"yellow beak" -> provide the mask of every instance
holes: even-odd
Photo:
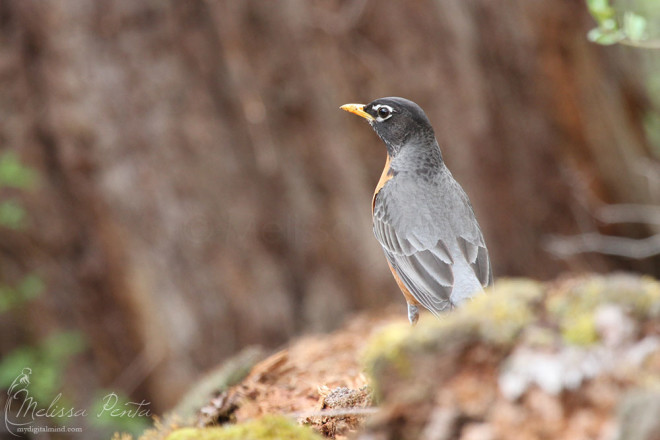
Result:
[[[370,121],[375,119],[373,116],[366,112],[364,110],[365,105],[361,104],[345,104],[340,107],[341,109],[357,115],[366,119]]]

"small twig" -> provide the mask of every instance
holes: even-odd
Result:
[[[329,417],[352,416],[358,416],[376,414],[379,410],[379,408],[373,407],[368,407],[366,408],[343,408],[323,410],[298,412],[286,414],[287,417],[292,417],[297,419],[301,418],[316,417]]]
[[[632,40],[628,38],[625,38],[617,42],[620,44],[639,48],[652,49],[660,49],[660,40]]]
[[[567,257],[579,254],[592,252],[636,259],[642,259],[651,257],[660,254],[660,234],[651,236],[643,239],[635,239],[620,237],[607,236],[597,233],[586,233],[573,236],[551,236],[544,245],[545,249],[549,252],[559,257]]]
[[[633,223],[660,224],[660,206],[633,204],[615,204],[605,206],[597,212],[596,217],[600,220],[607,223]]]

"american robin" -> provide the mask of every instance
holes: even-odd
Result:
[[[368,104],[346,104],[340,108],[365,118],[385,144],[387,151],[386,163],[372,198],[373,229],[376,237],[382,246],[391,271],[407,302],[409,320],[413,325],[418,321],[420,304],[437,316],[445,310],[459,305],[469,298],[483,292],[483,288],[493,283],[491,266],[485,242],[468,197],[445,164],[431,124],[423,110],[415,103],[399,97],[379,98]]]

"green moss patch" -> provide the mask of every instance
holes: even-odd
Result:
[[[165,440],[243,440],[247,439],[254,440],[279,439],[304,440],[318,440],[323,438],[309,428],[299,425],[293,420],[280,416],[267,416],[260,419],[241,424],[224,427],[202,428],[182,428],[171,433]]]
[[[660,317],[660,283],[648,277],[640,277],[624,274],[617,274],[608,276],[596,276],[572,281],[550,293],[546,302],[546,309],[551,320],[558,324],[563,338],[566,343],[577,345],[590,345],[598,341],[598,336],[594,319],[595,313],[601,305],[611,304],[621,307],[623,311],[641,320]]]
[[[541,300],[543,291],[539,283],[524,279],[503,279],[485,295],[478,296],[461,307],[436,319],[425,314],[417,326],[412,327],[406,323],[397,323],[386,327],[372,339],[364,355],[365,364],[368,371],[375,372],[383,363],[394,367],[404,378],[410,371],[409,353],[417,351],[440,351],[456,344],[446,344],[450,341],[481,340],[489,343],[510,345],[522,329],[534,320],[534,306]]]

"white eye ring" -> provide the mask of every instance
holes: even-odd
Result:
[[[392,116],[395,111],[391,106],[378,104],[373,106],[373,108],[377,115],[376,120],[376,121],[381,122],[388,119]]]

